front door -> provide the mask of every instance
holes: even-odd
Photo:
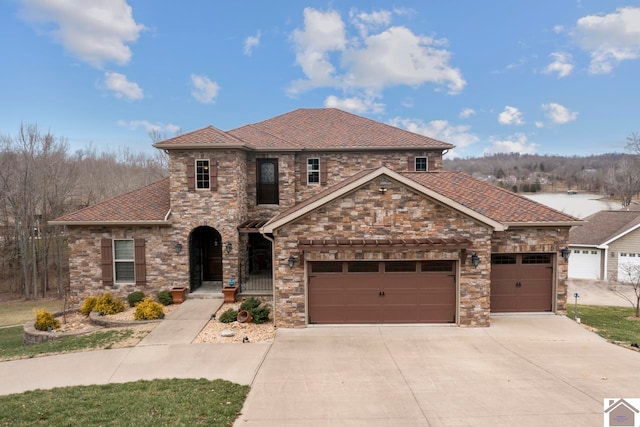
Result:
[[[190,245],[189,249],[190,261],[190,286],[192,291],[202,286],[203,282],[215,282],[222,281],[222,245],[221,236],[219,232],[213,228],[205,226],[201,226],[193,230],[190,237]]]

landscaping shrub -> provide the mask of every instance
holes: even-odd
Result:
[[[230,322],[236,321],[238,312],[235,310],[231,308],[229,308],[229,309],[222,313],[219,318],[218,320],[223,323],[232,323]]]
[[[36,320],[34,324],[35,328],[42,331],[47,331],[50,329],[55,329],[60,328],[60,322],[56,319],[53,316],[50,312],[43,308],[34,310],[36,315]]]
[[[165,290],[157,293],[157,298],[160,303],[165,306],[170,305],[173,303],[172,296],[170,292]]]
[[[93,312],[97,301],[96,297],[91,296],[86,298],[85,299],[80,309],[80,311],[83,315],[87,316],[89,315],[92,310]]]
[[[146,297],[140,302],[135,306],[134,319],[137,320],[153,320],[160,319],[164,317],[163,306],[155,301],[150,297]]]
[[[255,309],[259,307],[261,303],[260,300],[257,299],[253,297],[250,297],[242,302],[240,308],[240,310],[246,310],[250,312]]]
[[[103,315],[116,314],[124,311],[124,303],[119,298],[113,296],[111,292],[105,292],[104,294],[97,298],[97,300],[93,310],[102,313]]]
[[[134,291],[127,296],[128,303],[130,307],[134,307],[146,297],[142,291]]]

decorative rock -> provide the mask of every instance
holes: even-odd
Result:
[[[235,332],[231,330],[227,329],[226,329],[222,331],[221,332],[221,336],[224,337],[233,337],[235,334]]]

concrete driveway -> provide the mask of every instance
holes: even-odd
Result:
[[[538,426],[603,425],[603,399],[610,397],[640,398],[640,354],[608,343],[565,317],[552,315],[530,315],[526,316],[494,316],[491,328],[462,328],[443,326],[389,327],[319,327],[296,330],[280,330],[257,374],[237,426],[361,425],[372,426]]]

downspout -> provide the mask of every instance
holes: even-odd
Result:
[[[608,270],[609,245],[606,245],[601,248],[604,249],[604,262],[603,262],[601,274],[598,280],[606,280],[608,276],[607,272]]]
[[[276,313],[277,313],[276,309],[277,305],[276,305],[275,270],[275,240],[267,235],[260,230],[261,235],[266,239],[271,242],[272,246],[272,288],[273,296],[272,294],[273,304],[273,311],[274,309],[273,321],[274,327],[277,327],[276,320]]]

